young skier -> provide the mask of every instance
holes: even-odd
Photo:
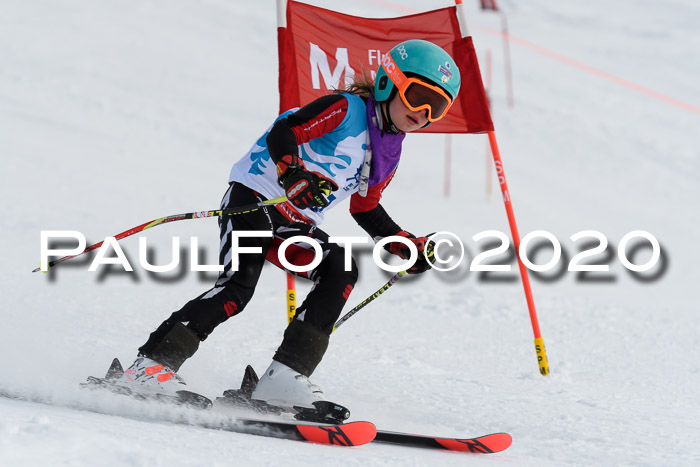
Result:
[[[389,236],[402,236],[415,244],[420,256],[407,273],[422,273],[430,267],[423,254],[427,237],[417,237],[398,226],[378,201],[396,171],[405,134],[422,128],[444,117],[457,96],[460,85],[459,70],[449,54],[435,44],[420,40],[409,40],[394,47],[382,60],[373,83],[366,77],[356,82],[345,92],[338,92],[322,97],[299,109],[287,111],[278,117],[272,126],[232,168],[228,187],[221,204],[222,209],[250,204],[286,195],[290,201],[241,215],[220,218],[220,263],[225,266],[214,287],[189,302],[163,322],[138,351],[138,358],[117,382],[137,392],[173,393],[186,385],[176,372],[218,325],[242,311],[252,297],[265,261],[269,261],[282,268],[277,257],[277,247],[287,238],[301,235],[315,239],[322,247],[322,262],[310,272],[295,274],[313,281],[314,285],[284,333],[284,338],[251,396],[275,405],[313,407],[313,402],[325,400],[322,390],[308,379],[324,356],[332,329],[358,278],[358,271],[354,261],[350,271],[345,271],[343,246],[328,242],[329,236],[319,228],[326,211],[350,197],[350,212],[357,223],[376,241]],[[232,266],[231,231],[271,231],[270,237],[240,237],[239,246],[262,248],[262,254],[240,254],[236,268]],[[287,248],[287,259],[294,264],[308,264],[315,253],[300,244]],[[406,259],[410,256],[409,248],[398,241],[387,245],[387,251]],[[368,176],[361,170],[367,159],[370,169]]]

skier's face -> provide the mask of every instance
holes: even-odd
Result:
[[[416,111],[410,110],[403,102],[397,93],[389,103],[389,113],[392,121],[398,129],[406,133],[420,129],[428,123],[427,115],[428,113],[427,109]]]

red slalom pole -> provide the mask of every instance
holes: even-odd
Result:
[[[513,240],[529,312],[535,339],[535,345],[540,373],[545,377],[549,372],[549,368],[544,341],[541,335],[536,311],[527,269],[521,259],[519,253],[520,241],[511,200],[494,130],[488,132],[491,149],[502,193]]]
[[[506,181],[501,158],[496,139],[495,133],[492,129],[488,133],[491,150],[499,181],[515,247],[529,311],[535,338],[535,346],[537,354],[539,370],[542,375],[547,375],[549,370],[543,338],[541,336],[536,312],[527,270],[517,254],[520,244],[520,238],[518,233],[510,197]],[[466,17],[462,0],[455,0],[461,30],[463,37],[469,36],[467,25]],[[507,41],[507,27],[504,16],[504,37]]]

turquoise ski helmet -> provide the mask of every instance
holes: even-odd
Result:
[[[414,76],[426,79],[443,89],[454,101],[458,94],[461,82],[459,69],[453,59],[445,50],[433,43],[423,40],[415,39],[402,42],[391,49],[389,54],[400,70],[408,76]],[[389,77],[385,69],[383,60],[377,71],[375,80],[374,97],[377,102],[383,102],[389,100],[393,95],[396,89],[395,85]]]

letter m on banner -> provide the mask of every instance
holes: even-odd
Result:
[[[373,78],[383,55],[400,42],[411,39],[422,39],[430,41],[445,49],[454,59],[460,70],[462,81],[459,95],[446,117],[420,131],[435,133],[481,133],[494,130],[471,36],[465,33],[467,24],[460,25],[458,10],[462,5],[397,18],[364,18],[347,15],[294,1],[278,0],[278,33],[280,112],[304,105],[334,89],[342,89],[353,80],[356,74],[367,73]]]
[[[318,45],[309,42],[310,48],[309,59],[313,90],[329,90],[338,89],[352,83],[355,73],[349,63],[348,52],[347,48],[338,48],[335,54],[336,66],[331,73],[327,55]],[[324,85],[322,88],[319,76],[323,78]],[[341,86],[341,78],[344,73],[344,80]]]

